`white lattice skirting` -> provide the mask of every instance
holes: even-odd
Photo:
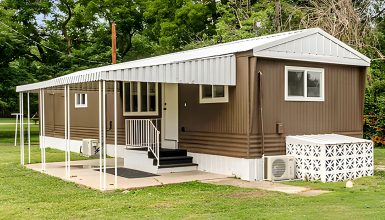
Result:
[[[295,156],[296,164],[296,177],[300,179],[327,182],[331,182],[349,180],[365,176],[373,176],[373,143],[368,140],[333,134],[329,135],[316,135],[288,136],[286,139],[286,154],[289,155]]]

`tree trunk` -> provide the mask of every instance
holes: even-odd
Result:
[[[281,32],[281,19],[282,21],[281,14],[281,4],[280,0],[275,0],[275,16],[274,20],[275,26],[277,32]]]

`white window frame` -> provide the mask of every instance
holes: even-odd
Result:
[[[285,66],[285,101],[313,101],[317,102],[317,101],[321,102],[325,100],[324,96],[325,92],[324,87],[325,89],[325,79],[324,81],[325,76],[325,72],[323,68],[313,68],[307,67],[289,66]],[[288,93],[288,72],[289,70],[298,71],[304,71],[304,96],[289,96]],[[307,97],[307,73],[308,71],[315,72],[319,72],[321,73],[320,92],[320,97]]]
[[[203,90],[202,87],[204,85],[199,85],[199,102],[200,104],[215,103],[228,103],[229,100],[228,95],[229,97],[228,86],[224,85],[224,97],[220,97],[204,98],[202,96],[203,92],[201,91]],[[212,95],[214,95],[214,85],[211,85],[212,91]],[[217,85],[220,86],[222,85]]]
[[[75,93],[75,108],[87,108],[88,106],[88,98],[87,93]],[[81,95],[85,94],[83,95],[85,95],[84,104],[78,104],[78,99],[79,99]]]
[[[123,112],[123,116],[158,116],[159,112],[159,103],[158,105],[159,96],[158,83],[154,82],[136,82],[138,87],[137,89],[138,103],[138,111],[136,112],[127,112],[125,111],[126,99],[125,84],[128,83],[133,83],[131,82],[123,82],[123,108],[122,106]],[[141,111],[141,101],[142,103],[141,94],[141,83],[155,83],[155,111]],[[150,95],[149,91],[149,87],[147,84],[147,100],[149,100],[149,95]],[[132,87],[130,84],[130,94],[132,91]],[[132,110],[132,102],[131,104],[131,108]],[[147,103],[147,106],[149,106],[149,103]],[[132,101],[132,97],[130,100]]]

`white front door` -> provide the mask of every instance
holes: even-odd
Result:
[[[162,147],[176,149],[178,146],[178,84],[163,84],[162,87],[162,123],[161,121],[162,129],[161,133],[162,139]]]

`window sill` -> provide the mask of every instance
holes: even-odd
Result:
[[[312,98],[296,97],[286,97],[285,100],[286,101],[304,102],[323,102],[325,101],[324,98]]]
[[[86,106],[75,106],[75,108],[87,108],[89,106],[84,105]]]
[[[214,98],[200,99],[199,103],[202,104],[218,103],[228,103],[228,98],[224,97],[226,98]]]
[[[155,112],[125,112],[124,111],[123,116],[157,116],[159,115],[157,111]]]

